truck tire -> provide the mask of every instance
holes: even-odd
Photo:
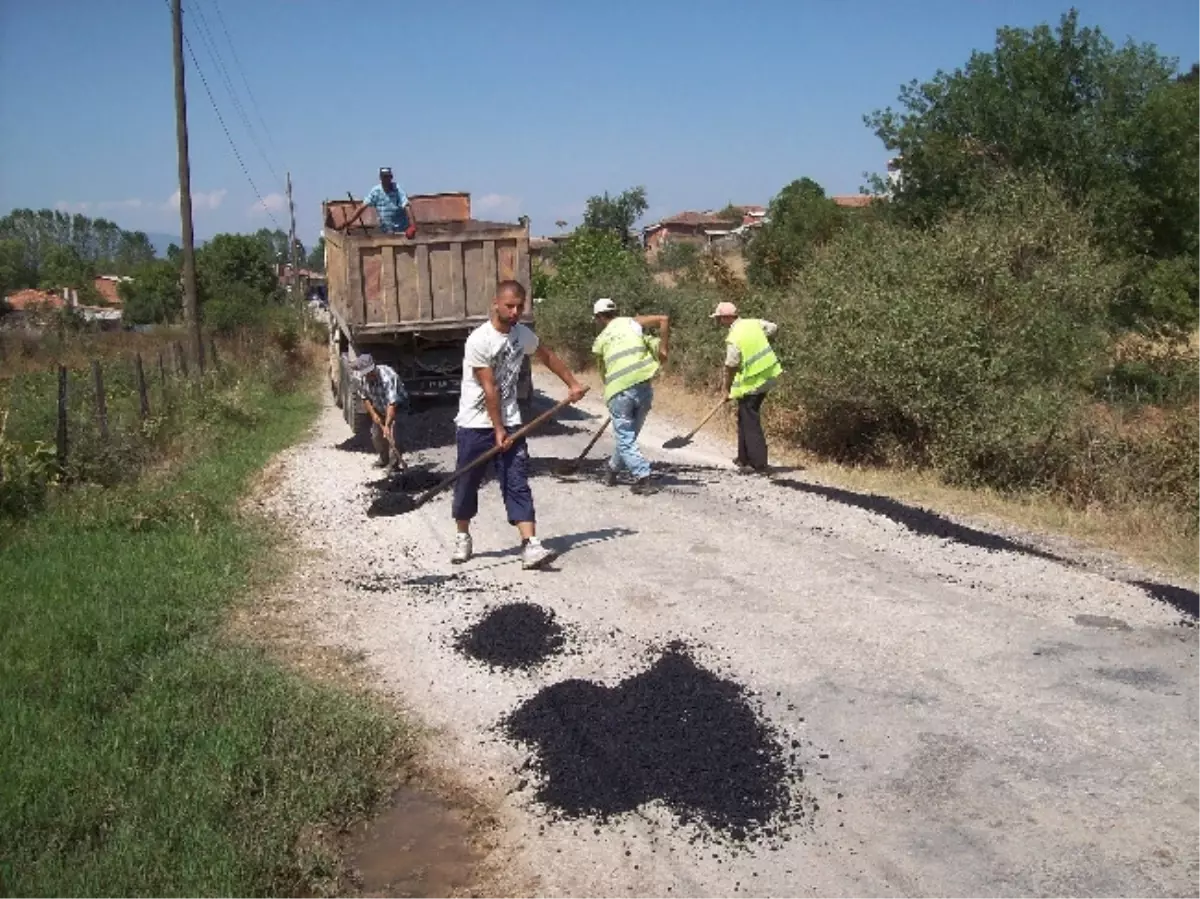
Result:
[[[342,408],[344,400],[342,386],[342,368],[340,354],[338,350],[340,343],[340,334],[334,317],[330,314],[328,323],[330,336],[329,349],[329,375],[331,392],[336,408]]]

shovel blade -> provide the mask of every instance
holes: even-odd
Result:
[[[667,440],[663,445],[663,449],[677,449],[685,447],[691,443],[691,438],[686,436],[676,437]]]

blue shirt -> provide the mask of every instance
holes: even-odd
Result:
[[[379,377],[373,381],[365,376],[355,376],[362,392],[379,413],[383,413],[388,405],[396,404],[400,406],[406,405],[408,401],[407,393],[395,370],[389,366],[376,364],[375,371]]]
[[[373,206],[377,212],[380,230],[384,232],[402,232],[408,228],[408,217],[403,208],[409,201],[403,190],[393,183],[392,191],[385,191],[382,185],[377,185],[372,188],[365,198],[365,202]]]

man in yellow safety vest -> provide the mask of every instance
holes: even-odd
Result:
[[[741,471],[763,473],[768,472],[768,451],[761,421],[761,408],[767,394],[775,385],[783,370],[769,340],[777,330],[777,324],[765,320],[740,318],[736,305],[729,302],[721,302],[710,317],[727,327],[724,390],[730,398],[737,401],[738,451],[734,463]]]
[[[653,402],[652,379],[667,358],[669,333],[669,318],[664,315],[629,317],[617,315],[617,307],[611,298],[601,298],[595,302],[593,309],[596,325],[602,329],[594,341],[592,352],[597,356],[604,383],[604,399],[611,416],[616,445],[606,470],[605,485],[617,486],[619,473],[625,469],[634,479],[632,490],[635,494],[648,495],[658,492],[658,487],[650,481],[650,465],[637,447],[637,440]],[[658,327],[659,337],[648,337],[643,331],[649,327]]]

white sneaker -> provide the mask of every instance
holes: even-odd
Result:
[[[471,535],[468,533],[458,533],[456,537],[454,549],[451,558],[452,564],[461,564],[470,560],[473,553],[473,547]]]
[[[535,537],[527,543],[522,552],[522,568],[527,569],[536,569],[542,567],[555,558],[557,553],[541,544]]]

